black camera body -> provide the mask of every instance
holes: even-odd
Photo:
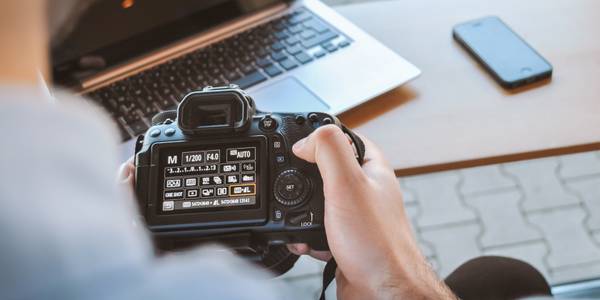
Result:
[[[306,243],[315,249],[324,250],[328,248],[324,228],[324,199],[321,178],[317,166],[296,157],[292,152],[292,145],[321,126],[331,124],[343,127],[336,117],[323,113],[257,113],[254,102],[246,93],[235,86],[214,88],[210,87],[186,95],[176,111],[160,113],[153,120],[153,126],[138,141],[136,152],[136,193],[145,220],[160,250],[174,250],[206,242],[220,242],[249,255],[256,255],[258,260],[268,265],[267,260],[281,261],[290,254],[282,249],[286,243]],[[279,247],[278,254],[274,253],[273,248]],[[352,139],[358,139],[348,131]]]

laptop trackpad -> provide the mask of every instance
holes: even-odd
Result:
[[[320,111],[328,111],[330,107],[317,96],[294,77],[289,77],[273,83],[250,93],[256,102],[258,110],[270,112],[297,112]]]

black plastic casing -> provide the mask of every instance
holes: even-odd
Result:
[[[258,113],[250,118],[247,129],[226,134],[205,134],[197,135],[184,134],[178,126],[177,120],[152,126],[144,137],[142,145],[136,155],[136,193],[143,216],[159,247],[166,250],[182,248],[206,242],[214,242],[223,243],[238,249],[248,249],[256,253],[270,246],[291,243],[306,243],[316,250],[327,250],[327,242],[324,230],[324,199],[321,179],[317,166],[295,157],[291,149],[293,144],[308,135],[322,125],[329,124],[342,125],[336,117],[323,113]],[[176,214],[160,214],[158,208],[162,201],[159,159],[159,152],[165,148],[242,143],[252,141],[260,143],[262,151],[257,151],[257,158],[260,165],[257,186],[259,204],[257,208],[236,210],[180,212]],[[276,201],[274,194],[274,182],[278,175],[288,170],[295,170],[304,175],[310,184],[307,199],[296,205],[288,206]],[[276,120],[277,127],[271,130],[264,130],[259,124],[266,117]],[[272,146],[276,140],[281,141],[282,147],[278,150]],[[168,129],[176,132],[170,136],[164,135]],[[286,161],[278,162],[275,158],[283,156]],[[152,137],[150,133],[160,131],[160,135]]]
[[[509,89],[517,88],[527,84],[543,80],[551,77],[553,70],[552,65],[495,15],[455,25],[452,31],[453,38],[503,87]]]

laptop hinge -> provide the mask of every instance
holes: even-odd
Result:
[[[282,3],[245,17],[217,27],[163,48],[107,70],[94,75],[81,81],[79,87],[75,87],[75,91],[79,93],[84,93],[101,87],[128,77],[147,69],[163,63],[169,60],[222,40],[234,35],[256,25],[266,22],[277,17],[287,10],[290,4]]]

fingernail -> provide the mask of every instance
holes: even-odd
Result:
[[[300,150],[306,142],[307,138],[308,137],[305,137],[298,141],[293,145],[293,150]]]

